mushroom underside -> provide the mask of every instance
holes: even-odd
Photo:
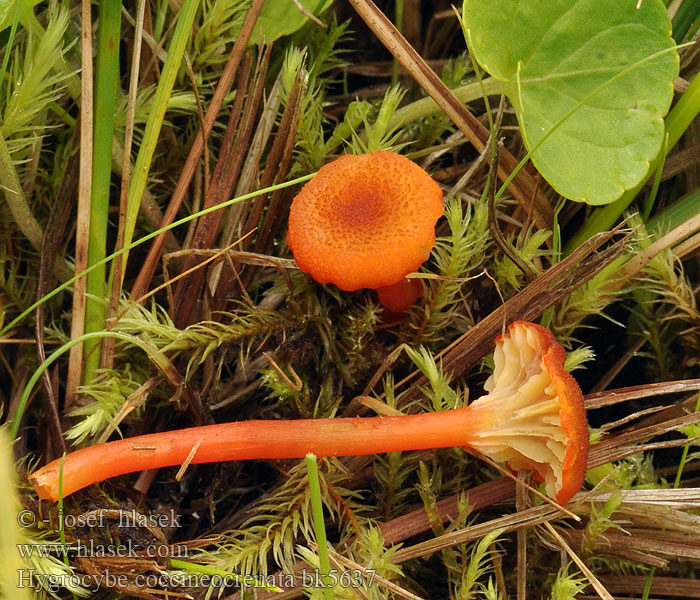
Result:
[[[585,472],[588,438],[582,394],[575,381],[563,368],[565,353],[548,330],[532,323],[514,322],[506,334],[498,338],[494,355],[494,371],[485,384],[488,393],[469,405],[478,426],[470,429],[467,445],[498,462],[506,463],[513,470],[529,469],[544,483],[547,494],[565,503],[581,486]],[[562,422],[562,410],[566,411],[567,423]]]
[[[540,373],[529,378],[523,385],[496,395],[492,393],[478,399],[470,405],[479,415],[480,428],[469,436],[469,445],[495,461],[505,463],[515,471],[526,469],[533,471],[539,480],[544,481],[547,494],[555,498],[563,484],[562,467],[566,453],[568,439],[561,425],[561,417],[558,399],[553,393],[554,387],[546,373]]]

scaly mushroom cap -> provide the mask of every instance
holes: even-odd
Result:
[[[495,369],[484,386],[488,394],[469,404],[480,426],[472,428],[469,438],[469,445],[498,462],[507,463],[512,470],[528,469],[533,471],[538,479],[544,481],[547,493],[561,504],[566,503],[581,487],[585,473],[589,442],[588,431],[582,393],[574,378],[564,368],[565,352],[548,329],[532,323],[517,320],[510,325],[507,332],[497,338],[494,354]]]
[[[434,224],[443,213],[442,193],[439,187],[422,168],[405,157],[391,152],[376,151],[362,155],[345,155],[322,167],[316,176],[305,185],[293,201],[290,211],[287,242],[300,269],[321,283],[332,283],[346,291],[392,285],[417,269],[428,258],[435,241]]]

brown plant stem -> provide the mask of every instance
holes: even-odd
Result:
[[[203,125],[202,134],[195,137],[185,164],[182,169],[177,185],[163,218],[161,228],[172,223],[186,194],[197,164],[204,149],[204,139],[208,139],[224,100],[229,91],[235,75],[246,48],[256,21],[263,4],[264,0],[253,0],[243,25],[231,52],[231,56],[225,67],[208,108]],[[166,234],[162,234],[154,240],[143,266],[131,291],[132,296],[136,298],[144,295],[158,263],[166,238]]]

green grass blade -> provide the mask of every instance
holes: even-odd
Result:
[[[677,44],[682,42],[688,32],[697,19],[700,14],[700,0],[685,0],[680,6],[672,20],[672,35]]]
[[[271,186],[237,197],[186,216],[166,226],[152,232],[134,241],[108,256],[99,262],[71,278],[35,302],[7,324],[0,331],[0,338],[6,334],[39,306],[70,286],[78,279],[85,276],[92,270],[111,261],[138,246],[158,236],[162,233],[168,231],[202,216],[240,202],[254,198],[259,195],[266,194],[291,186],[306,182],[315,176],[316,172],[279,184]]]
[[[646,223],[648,220],[653,210],[661,180],[663,169],[668,152],[668,133],[664,137],[664,141],[661,150],[661,156],[662,158],[658,163],[651,188],[642,212],[642,221]]]
[[[650,219],[647,224],[647,231],[656,235],[662,235],[694,217],[700,212],[700,190],[695,190]]]
[[[92,176],[92,190],[90,204],[90,223],[88,253],[88,267],[99,263],[105,258],[110,189],[112,148],[114,132],[114,119],[119,89],[119,43],[121,28],[121,0],[110,0],[100,2],[96,65]],[[88,274],[86,281],[85,332],[92,332],[104,329],[106,309],[105,294],[105,265],[101,264]],[[83,351],[85,362],[83,382],[90,383],[100,362],[100,354],[94,348],[94,342],[85,344]]]
[[[32,597],[29,586],[21,587],[17,585],[18,578],[22,579],[27,572],[26,565],[22,560],[19,554],[18,549],[26,540],[20,527],[21,519],[21,505],[16,492],[16,470],[14,461],[12,457],[12,446],[5,427],[1,427],[0,432],[0,481],[4,485],[0,495],[0,526],[2,530],[0,537],[0,600],[28,600]]]
[[[310,495],[314,529],[316,540],[319,563],[320,580],[324,583],[323,592],[324,600],[333,600],[334,597],[333,588],[329,586],[327,577],[330,573],[330,562],[328,550],[323,511],[323,507],[316,455],[309,453],[305,457],[308,474]]]
[[[132,241],[141,199],[146,186],[152,158],[154,153],[170,96],[179,70],[181,66],[187,44],[192,34],[192,25],[199,6],[199,0],[184,0],[179,13],[173,37],[153,101],[153,106],[145,127],[142,143],[137,156],[129,189],[124,241],[124,245],[128,247]],[[128,254],[123,258],[126,263]]]
[[[679,462],[676,474],[673,485],[673,489],[678,489],[680,485],[681,479],[687,460],[689,451],[691,444],[686,444],[683,448],[682,454]],[[698,393],[693,413],[698,413],[700,410],[700,393]]]

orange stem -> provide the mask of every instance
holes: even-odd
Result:
[[[376,291],[381,304],[386,308],[394,312],[400,313],[408,311],[419,298],[423,296],[424,291],[422,281],[417,278],[404,278],[393,285],[378,287]]]
[[[339,456],[362,455],[404,450],[414,450],[468,445],[469,434],[475,427],[474,411],[466,407],[447,411],[388,417],[318,419],[283,421],[257,420],[218,424],[144,435],[86,447],[66,455],[62,475],[62,493],[64,497],[88,485],[116,476],[137,471],[183,464],[196,446],[196,450],[190,462],[194,464],[234,460],[300,458],[311,452],[319,456]],[[57,500],[61,459],[57,459],[30,475],[40,499]]]

